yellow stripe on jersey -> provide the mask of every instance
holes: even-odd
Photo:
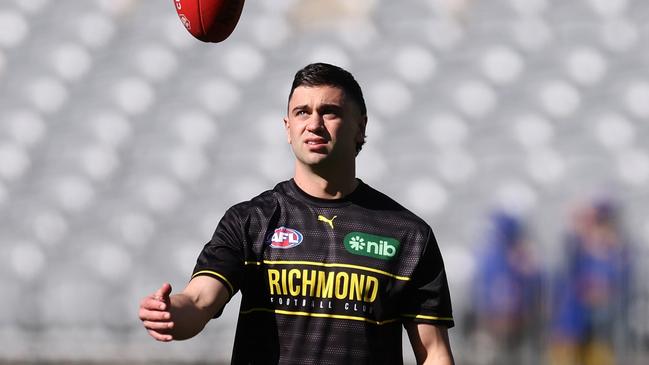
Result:
[[[403,318],[404,317],[419,319],[437,320],[442,321],[453,321],[453,317],[444,317],[432,316],[417,314],[419,315],[411,314],[402,314]]]
[[[411,277],[400,276],[381,270],[369,267],[362,266],[349,264],[335,263],[327,263],[307,261],[279,261],[263,260],[263,264],[276,265],[308,265],[326,267],[336,267],[349,268],[366,271],[372,272],[380,274],[400,280],[405,281],[409,281]],[[262,262],[250,261],[245,261],[245,265],[255,265],[260,266]]]
[[[192,278],[196,277],[196,276],[208,274],[214,276],[215,276],[223,280],[228,286],[230,290],[231,295],[234,295],[234,290],[233,286],[227,278],[221,274],[218,273],[214,271],[208,270],[201,270],[192,275]]]
[[[287,315],[301,316],[305,316],[323,318],[343,319],[348,320],[362,321],[378,325],[382,325],[398,321],[398,319],[390,319],[382,321],[377,321],[362,317],[356,316],[339,315],[335,314],[319,313],[296,311],[281,310],[277,309],[261,308],[253,308],[245,311],[240,311],[240,314],[249,314],[255,312],[264,312]]]

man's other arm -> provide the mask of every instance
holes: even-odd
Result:
[[[454,365],[454,361],[450,346],[447,328],[430,324],[412,322],[408,322],[403,325],[406,329],[418,364],[431,365]]]

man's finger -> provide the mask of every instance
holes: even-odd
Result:
[[[143,308],[150,310],[166,310],[167,308],[167,303],[160,299],[157,299],[152,296],[143,299],[140,304],[140,307]]]
[[[146,320],[142,322],[146,329],[150,330],[154,330],[159,332],[163,332],[172,328],[173,328],[174,324],[173,322],[167,321],[162,322],[148,321],[147,322]]]
[[[166,342],[173,340],[173,337],[170,335],[165,334],[161,334],[153,330],[148,330],[149,335],[153,337],[155,339],[159,341]]]
[[[170,292],[171,294],[172,289],[171,285],[168,283],[164,283],[156,292],[154,295],[154,298],[167,302],[169,298]]]
[[[156,322],[168,321],[171,317],[170,313],[165,311],[150,310],[144,309],[146,308],[141,308],[139,312],[139,318],[143,321],[158,321]]]

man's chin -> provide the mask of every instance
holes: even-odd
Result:
[[[330,156],[326,154],[315,153],[311,153],[307,156],[304,156],[298,159],[302,164],[311,167],[316,167],[326,165],[330,159]]]
[[[308,165],[313,167],[317,167],[327,165],[328,160],[327,156],[321,156],[318,158],[319,157],[309,159],[307,162]]]

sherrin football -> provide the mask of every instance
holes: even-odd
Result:
[[[173,0],[177,12],[183,25],[193,36],[202,41],[215,43],[223,41],[233,32],[240,17],[245,0]]]

